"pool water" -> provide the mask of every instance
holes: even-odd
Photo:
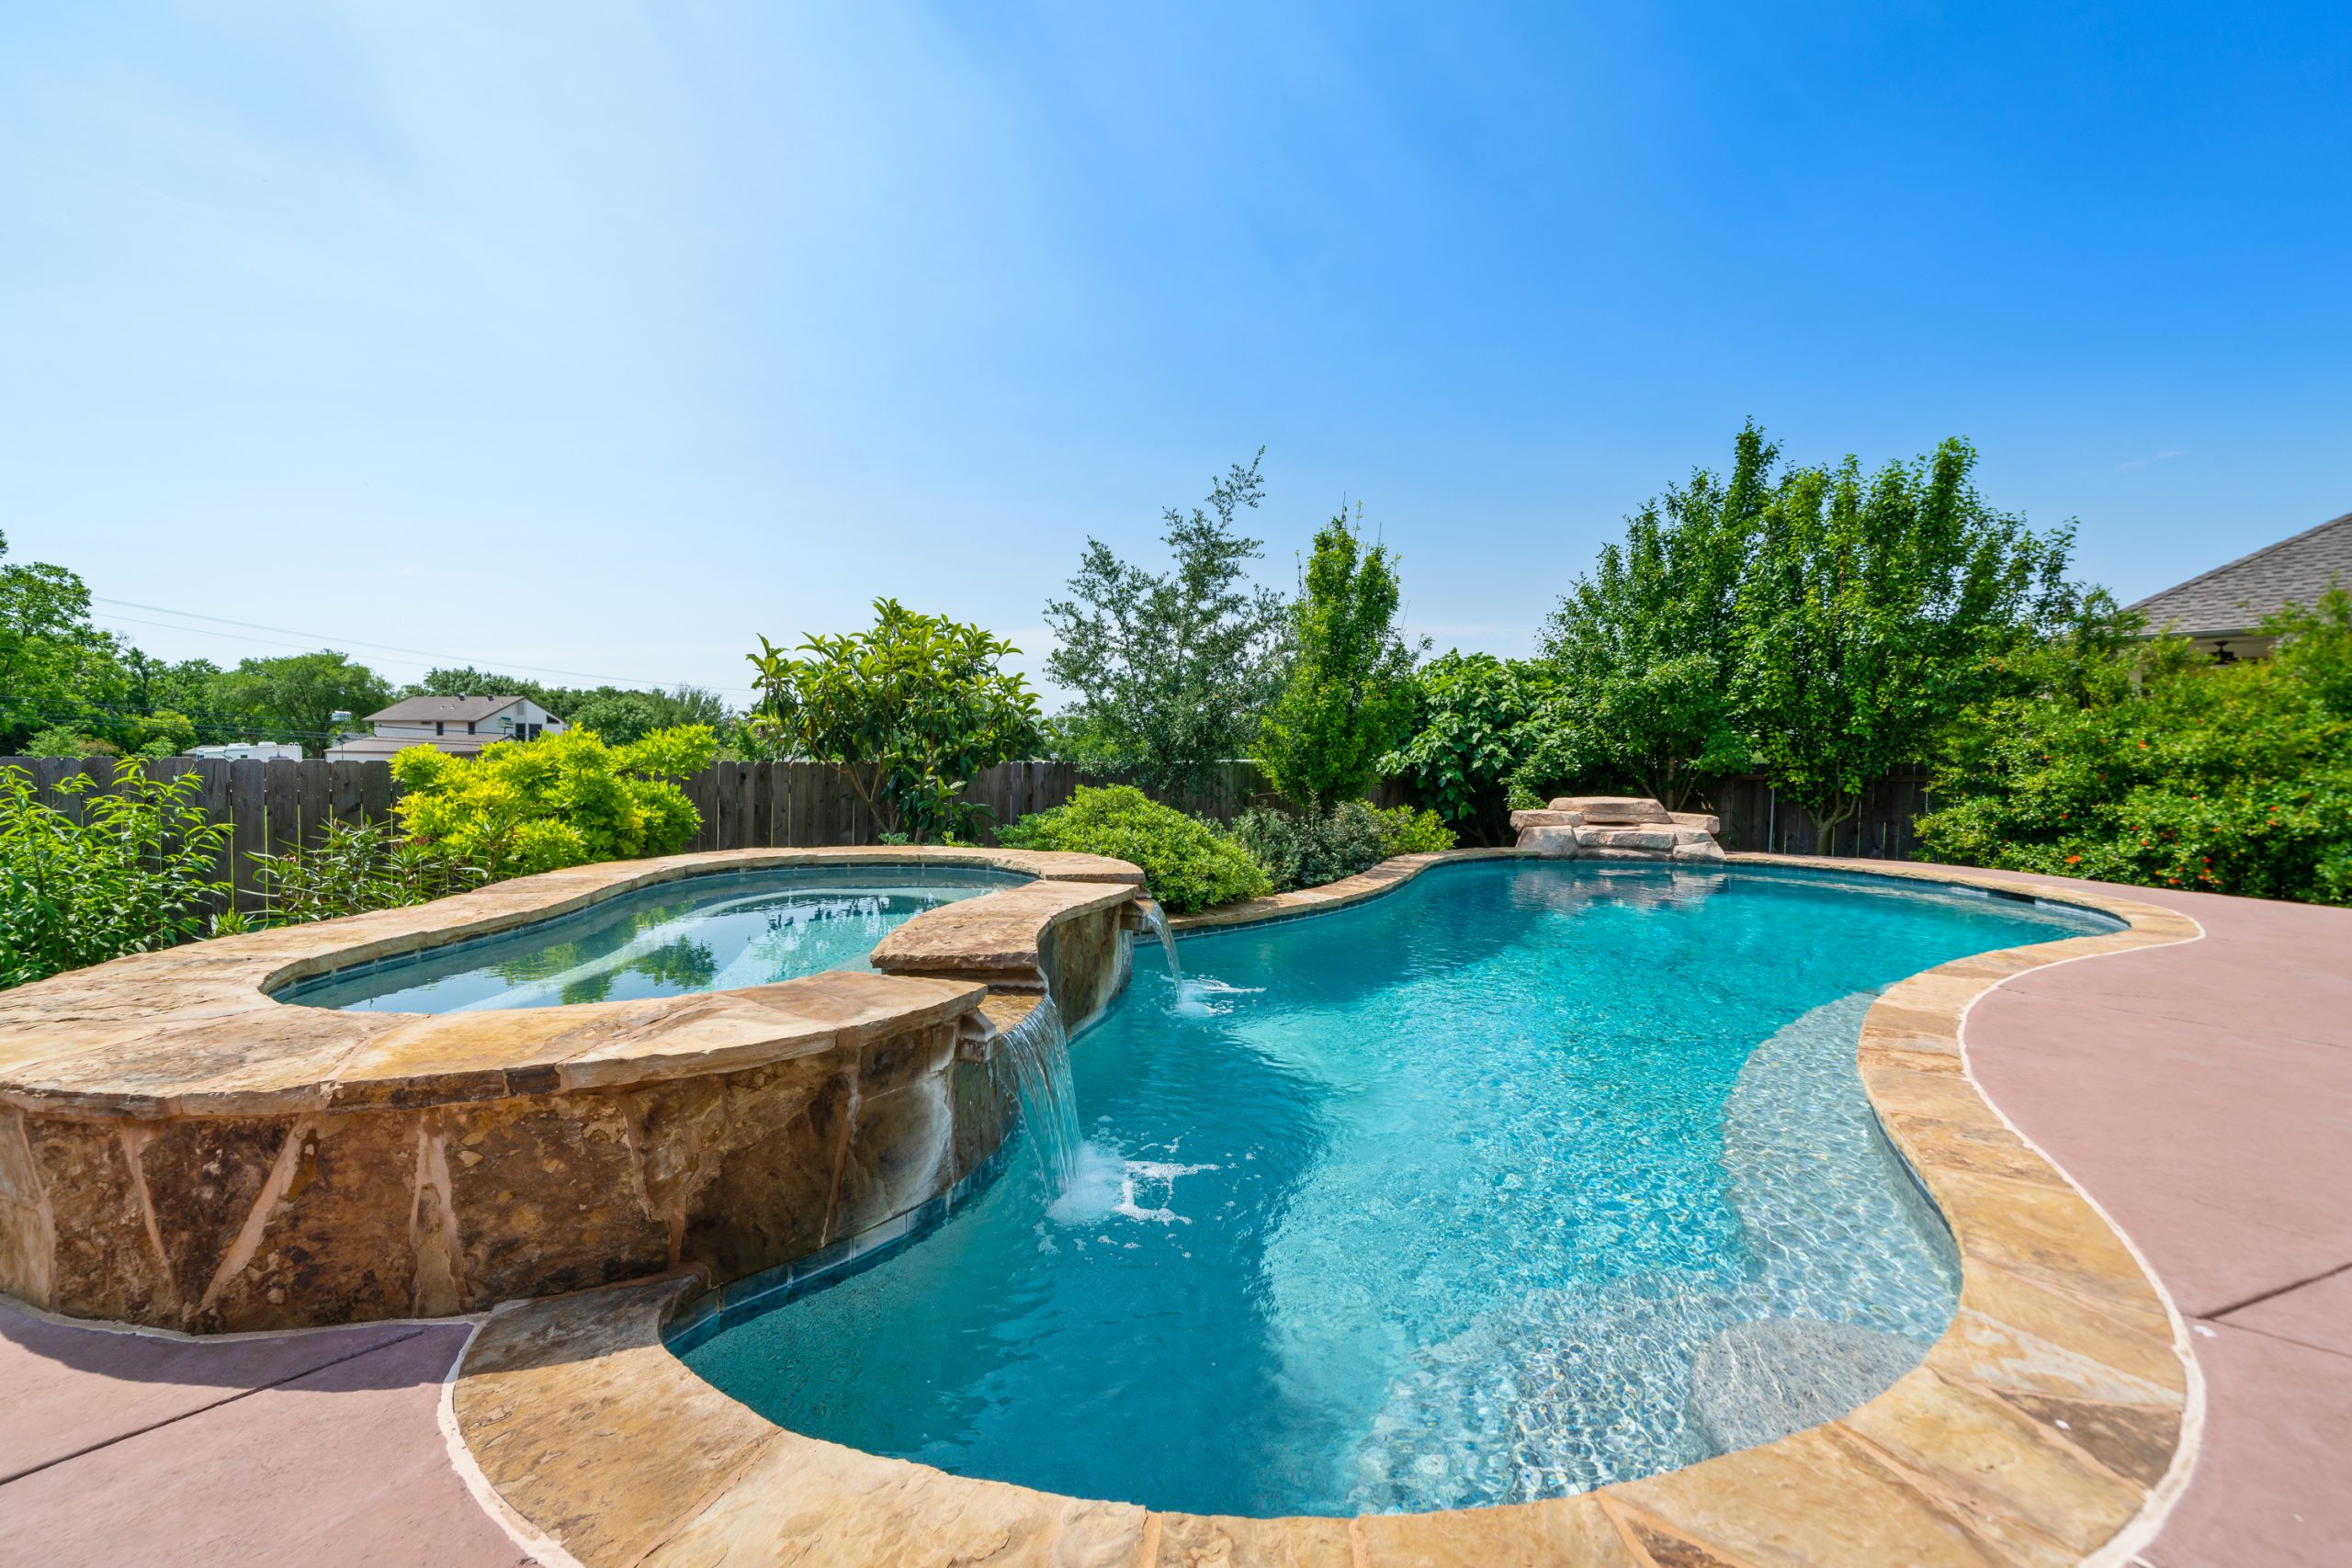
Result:
[[[1853,1060],[1871,992],[1942,960],[2113,926],[2093,915],[1860,879],[1495,861],[1444,867],[1352,911],[1183,940],[1184,987],[1144,948],[1128,993],[1070,1052],[1085,1142],[1079,1183],[1057,1195],[1027,1157],[938,1230],[868,1270],[750,1318],[691,1330],[675,1347],[703,1377],[794,1430],[967,1474],[1166,1508],[1258,1516],[1432,1509],[1531,1500],[1693,1462],[1712,1451],[1689,1411],[1691,1359],[1713,1335],[1754,1318],[1821,1318],[1932,1343],[1954,1312],[1959,1275],[1949,1235],[1875,1126]]]
[[[1027,878],[1006,873],[937,867],[836,866],[784,868],[689,878],[649,887],[498,935],[322,976],[277,993],[281,1001],[341,1010],[436,1013],[643,998],[760,985],[832,970],[865,968],[868,954],[887,933],[925,909],[1021,884]]]

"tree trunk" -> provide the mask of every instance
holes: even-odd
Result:
[[[1818,852],[1831,858],[1837,857],[1836,840],[1839,827],[1859,818],[1862,801],[1859,795],[1841,794],[1835,797],[1835,810],[1819,819],[1819,825],[1826,840],[1826,848]],[[1854,851],[1860,854],[1859,838]]]

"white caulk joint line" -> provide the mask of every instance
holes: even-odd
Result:
[[[2007,1128],[2039,1156],[2106,1223],[2133,1258],[2165,1310],[2173,1333],[2175,1352],[2184,1366],[2187,1387],[2179,1438],[2166,1472],[2148,1493],[2138,1513],[2103,1544],[2081,1560],[2081,1568],[2146,1568],[2138,1554],[2154,1542],[2186,1490],[2201,1448],[2206,1402],[2204,1380],[2191,1346],[2186,1320],[2156,1269],[2125,1228],[2048,1150],[2028,1134],[1994,1099],[1974,1074],[1969,1052],[1967,1023],[1977,1004],[2012,980],[2074,964],[2119,955],[2116,952],[2076,954],[1999,977],[1972,996],[1962,1009],[1958,1034],[1963,1074],[1979,1097]],[[2196,935],[2161,945],[2176,949],[2203,941],[2208,934],[2203,923],[2186,912],[2165,908],[2194,925]],[[2124,951],[2153,952],[2153,946]]]
[[[545,1568],[585,1568],[562,1545],[530,1523],[500,1495],[470,1452],[454,1410],[454,1391],[473,1343],[488,1321],[488,1314],[470,1316],[469,1334],[444,1376],[436,1406],[436,1417],[449,1461],[471,1497],[518,1550]]]

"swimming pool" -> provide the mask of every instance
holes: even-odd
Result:
[[[574,912],[497,934],[317,976],[275,993],[280,1001],[339,1010],[435,1013],[643,998],[761,985],[836,969],[866,967],[866,957],[887,933],[925,909],[1022,884],[1026,876],[981,869],[851,865],[791,867],[694,877],[639,889]]]
[[[1962,954],[2113,928],[2104,918],[1960,892],[1759,869],[1711,874],[1517,861],[1450,865],[1355,910],[1185,940],[1186,987],[1147,953],[1127,997],[1076,1044],[1072,1064],[1087,1145],[1077,1186],[1049,1194],[1035,1161],[1022,1161],[942,1228],[865,1272],[746,1320],[709,1319],[674,1347],[717,1386],[796,1430],[967,1474],[1192,1512],[1258,1515],[1436,1509],[1549,1496],[1696,1461],[1724,1444],[1694,1405],[1692,1370],[1750,1324],[1831,1323],[1918,1355],[1951,1320],[1959,1275],[1948,1235],[1878,1132],[1852,1064],[1869,996],[1894,979]]]

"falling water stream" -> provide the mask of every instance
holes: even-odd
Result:
[[[1082,1141],[1078,1119],[1067,1032],[1053,998],[1048,994],[1019,1022],[1002,1033],[991,1060],[1000,1072],[1010,1066],[1020,1104],[1022,1118],[1035,1142],[1050,1189],[1057,1196],[1069,1190],[1078,1179]]]
[[[1053,1197],[1057,1200],[1071,1194],[1080,1180],[1085,1151],[1076,1109],[1067,1029],[1050,995],[1019,1022],[1003,1033],[993,1061],[1012,1072],[1023,1122],[1031,1133]],[[1156,900],[1136,901],[1147,926],[1159,942],[1182,1007],[1188,994],[1170,925]]]
[[[1197,999],[1186,982],[1179,958],[1171,930],[1163,909],[1156,900],[1137,900],[1137,907],[1142,912],[1148,929],[1156,936],[1163,953],[1172,984],[1177,1009],[1181,1013],[1197,1006]]]

